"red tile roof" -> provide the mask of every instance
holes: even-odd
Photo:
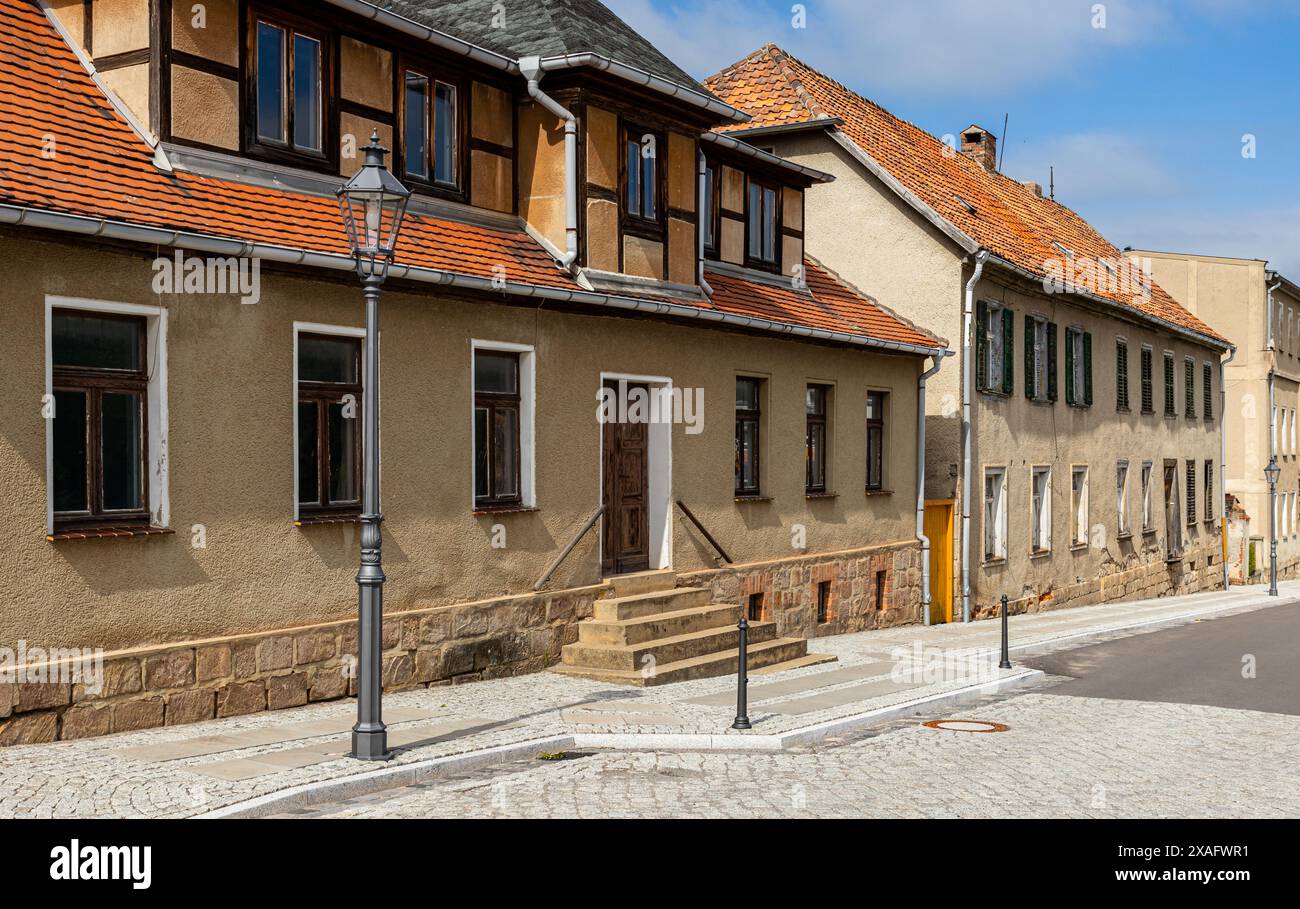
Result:
[[[901,119],[788,54],[771,43],[706,81],[706,86],[725,101],[754,115],[751,123],[722,128],[728,131],[806,123],[824,119],[943,219],[995,255],[1036,276],[1045,276],[1048,262],[1061,262],[1062,254],[1051,245],[1055,242],[1070,250],[1076,262],[1108,262],[1122,266],[1126,257],[1073,210],[1039,195],[1017,181],[991,171],[916,126]],[[1152,317],[1227,344],[1224,338],[1180,305],[1153,281],[1149,296],[1097,289],[1098,295]]]
[[[153,152],[115,108],[33,0],[0,0],[0,178],[0,204],[334,255],[347,255],[346,239],[335,199],[180,171],[168,174],[153,165]],[[496,266],[505,265],[507,281],[583,294],[577,279],[556,267],[550,254],[523,230],[497,229],[413,213],[403,230],[399,264],[491,280]],[[935,340],[845,289],[818,268],[816,281],[828,298],[823,303],[776,304],[765,285],[738,279],[725,280],[726,298],[698,307],[866,336],[874,340],[936,346]]]

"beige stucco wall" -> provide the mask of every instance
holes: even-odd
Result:
[[[804,250],[878,301],[947,341],[951,350],[960,345],[963,284],[961,260],[954,246],[928,223],[898,199],[828,137],[822,134],[769,137],[763,139],[781,156],[832,174],[836,181],[814,185],[806,191]],[[955,496],[960,464],[960,369],[954,357],[927,384],[927,498],[948,499]]]
[[[564,128],[563,121],[530,100],[519,104],[517,111],[518,133],[518,203],[520,216],[558,248],[565,249],[565,171]]]
[[[0,282],[12,289],[0,319],[10,393],[0,398],[0,481],[8,513],[0,523],[1,577],[10,606],[0,614],[0,640],[112,648],[303,625],[353,615],[358,538],[356,525],[293,526],[293,322],[361,325],[361,293],[345,274],[334,283],[263,271],[261,303],[249,307],[230,297],[153,297],[151,254],[102,250],[10,233],[1,239],[13,253],[0,262]],[[794,526],[805,526],[809,552],[824,552],[912,539],[914,391],[918,360],[632,319],[463,301],[447,289],[388,287],[383,304],[385,558],[388,608],[406,610],[527,590],[599,502],[600,451],[595,399],[602,371],[669,377],[680,387],[706,389],[702,433],[672,427],[672,496],[683,499],[739,562],[793,555]],[[44,389],[44,310],[46,294],[166,306],[172,536],[127,540],[46,542],[46,428],[39,405]],[[471,338],[535,345],[537,365],[537,511],[478,516],[471,512]],[[768,501],[739,505],[734,500],[734,378],[741,371],[768,375],[763,460]],[[811,381],[835,383],[831,469],[838,498],[809,500],[804,497],[804,386]],[[888,481],[894,494],[865,498],[863,400],[868,387],[891,391]],[[707,545],[674,514],[673,567],[682,570],[712,567]],[[560,570],[554,588],[589,583],[598,577],[597,543],[592,534]],[[207,547],[191,547],[193,526],[206,528]],[[491,547],[496,524],[506,528],[507,548]],[[30,262],[59,264],[34,273]]]
[[[1287,430],[1283,433],[1279,422],[1276,454],[1281,470],[1278,491],[1300,499],[1300,451],[1290,443],[1292,415],[1300,414],[1300,302],[1281,286],[1275,293],[1275,348],[1269,351],[1266,261],[1137,250],[1130,257],[1150,263],[1153,276],[1172,296],[1237,345],[1237,353],[1227,368],[1227,440],[1228,492],[1237,498],[1249,521],[1243,523],[1243,533],[1265,541],[1258,552],[1257,569],[1266,570],[1270,512],[1268,485],[1264,473],[1271,451],[1268,375],[1271,368],[1276,374],[1274,397],[1279,414],[1286,414]],[[1300,566],[1300,502],[1293,508],[1279,504],[1279,568],[1285,572]],[[1235,549],[1234,576],[1244,577],[1249,569]],[[1283,506],[1296,513],[1293,520],[1281,521]]]
[[[1170,572],[1176,586],[1212,559],[1221,564],[1219,518],[1221,514],[1219,378],[1216,352],[1134,322],[1121,320],[1022,285],[1012,286],[987,273],[977,288],[978,298],[1002,304],[1015,311],[1015,391],[1008,397],[978,393],[975,410],[971,555],[972,600],[977,609],[1001,596],[1050,598],[1056,589],[1140,565],[1164,562],[1166,536],[1162,479],[1164,459],[1177,459],[1178,502],[1185,556]],[[1029,401],[1024,394],[1023,316],[1027,313],[1044,317],[1058,325],[1058,400],[1052,404]],[[1007,559],[984,562],[983,479],[987,466],[1008,469]],[[1092,333],[1093,404],[1089,407],[1069,406],[1065,399],[1065,332],[1068,325]],[[1031,472],[1034,466],[1052,467],[1052,546],[1050,555],[1031,557]],[[1071,476],[1073,466],[1088,466],[1088,545],[1071,545],[1073,525]],[[1119,412],[1116,405],[1116,340],[1122,336],[1128,343],[1130,413]],[[1152,345],[1155,415],[1141,415],[1140,350],[1144,344]],[[1128,520],[1131,537],[1119,537],[1116,468],[1121,459],[1129,462]],[[1154,534],[1142,532],[1141,466],[1152,461]],[[1162,356],[1167,349],[1175,353],[1175,418],[1164,417]],[[1183,357],[1194,356],[1196,364],[1195,398],[1197,419],[1184,418]],[[1214,420],[1202,419],[1202,363],[1215,365],[1213,382]],[[1196,521],[1186,523],[1186,461],[1196,462]],[[1212,520],[1206,521],[1204,463],[1214,463]]]
[[[176,64],[171,68],[171,111],[173,136],[235,151],[240,149],[239,102],[239,83]]]
[[[49,0],[48,4],[60,23],[75,43],[84,51],[86,43],[86,35],[85,31],[86,21],[84,0]]]
[[[389,51],[344,35],[339,42],[340,76],[340,93],[342,98],[385,112],[393,112],[393,54]]]
[[[194,8],[200,4],[177,4],[172,7],[171,41],[174,50],[189,53],[231,66],[239,66],[239,31],[238,0],[205,0],[200,9]]]
[[[151,87],[150,80],[150,67],[147,62],[118,68],[100,74],[104,82],[120,99],[142,124],[151,125],[150,106]]]
[[[96,59],[150,47],[150,0],[95,0],[92,15],[92,46]]]

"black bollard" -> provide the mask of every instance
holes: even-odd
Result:
[[[999,665],[999,669],[1009,669],[1013,668],[1009,658],[1008,619],[1008,599],[1007,595],[1002,595],[1001,600],[1001,661]]]
[[[747,618],[742,608],[741,617],[738,625],[739,639],[738,645],[739,655],[737,689],[737,714],[732,729],[751,729],[751,724],[747,714],[747,645],[748,625]]]

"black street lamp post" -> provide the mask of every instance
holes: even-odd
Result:
[[[357,578],[359,593],[359,621],[357,674],[358,720],[352,732],[352,757],[362,760],[386,760],[390,758],[382,715],[381,648],[384,574],[382,567],[382,514],[380,509],[379,444],[379,295],[392,261],[410,193],[384,166],[386,152],[375,130],[365,151],[365,164],[338,192],[340,207],[366,303],[366,339],[363,399],[363,504],[360,566]]]

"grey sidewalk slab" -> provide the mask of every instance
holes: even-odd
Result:
[[[902,683],[887,678],[845,688],[838,688],[801,698],[762,704],[762,711],[789,716],[796,716],[860,701],[869,701],[883,696],[913,691],[928,687],[926,682]],[[959,683],[978,680],[960,677],[952,681]]]
[[[859,680],[883,672],[883,661],[873,659],[864,663],[782,681],[749,686],[749,699],[751,703],[785,696]],[[725,706],[735,701],[735,692],[725,691],[709,695],[688,699],[686,703],[716,706]]]

